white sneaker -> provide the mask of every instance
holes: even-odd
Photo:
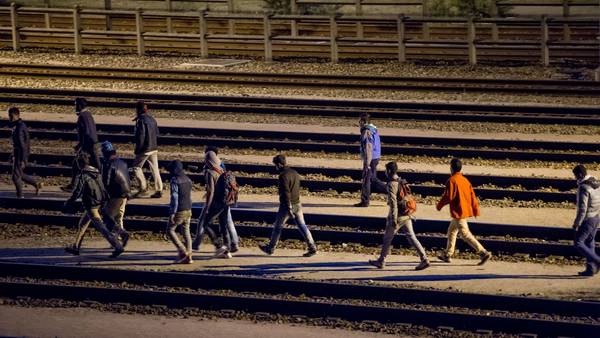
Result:
[[[222,258],[227,259],[232,258],[231,254],[229,253],[227,248],[225,247],[221,247],[215,251],[214,258]]]

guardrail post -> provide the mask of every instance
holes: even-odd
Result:
[[[82,52],[81,29],[81,10],[79,6],[80,5],[76,5],[73,10],[73,23],[74,45],[74,50],[77,55],[81,54]]]
[[[298,23],[296,19],[291,19],[290,29],[291,31],[291,36],[294,37],[298,36]],[[291,0],[290,2],[290,6],[291,14],[293,15],[297,15],[298,13],[298,5],[296,1],[297,0]]]
[[[112,30],[112,18],[110,14],[106,14],[106,30],[108,31]],[[112,1],[110,0],[106,0],[104,1],[105,5],[105,7],[104,5],[105,10],[111,10],[112,8]]]
[[[207,29],[206,14],[206,10],[200,10],[199,13],[199,29],[200,41],[201,57],[206,58],[208,58],[208,54]]]
[[[263,21],[264,35],[264,44],[265,62],[273,62],[272,46],[271,19],[271,13],[264,13]]]
[[[498,26],[496,22],[491,23],[491,33],[492,41],[496,41],[499,40],[499,33]],[[498,8],[497,4],[495,0],[493,0],[492,2],[491,0],[490,17],[493,19],[498,17]]]
[[[549,65],[549,49],[548,45],[549,37],[549,30],[547,21],[547,17],[544,15],[541,20],[541,61],[542,65],[547,66]]]
[[[468,48],[469,64],[474,67],[477,63],[477,55],[475,43],[475,38],[476,34],[475,25],[473,18],[474,17],[469,17],[468,22],[467,20],[468,30],[468,38],[467,36],[468,44]]]
[[[356,36],[358,38],[363,38],[364,36],[364,29],[363,24],[361,21],[357,21],[356,26],[356,31],[357,29]],[[355,0],[356,14],[358,16],[362,16],[363,13],[362,8],[362,0]]]
[[[563,26],[563,39],[566,41],[570,41],[571,36],[571,32],[570,27],[568,23],[564,23]],[[570,0],[563,0],[563,16],[566,18],[570,16],[570,8],[569,3],[570,5]]]
[[[229,20],[228,18],[228,34],[231,35],[235,35],[235,20],[230,18]],[[229,13],[233,13],[235,12],[233,2],[232,0],[228,0],[227,3],[228,7],[228,11]]]
[[[20,42],[20,38],[18,22],[18,14],[17,12],[18,8],[16,3],[11,3],[10,11],[11,25],[13,51],[17,52],[21,50]]]
[[[50,27],[51,29],[51,18],[50,13],[44,13],[45,27],[49,29]],[[50,0],[44,0],[44,7],[49,8],[50,8]]]
[[[145,54],[145,50],[143,32],[144,29],[143,24],[142,10],[141,8],[137,8],[135,16],[136,20],[136,30],[137,44],[138,54],[139,56],[143,56]]]
[[[337,41],[338,33],[337,18],[335,14],[333,14],[330,18],[330,45],[331,59],[331,63],[336,63],[339,61],[338,46]]]
[[[423,40],[429,40],[430,38],[430,27],[429,23],[425,22],[421,22],[422,28],[422,36]],[[422,0],[422,17],[426,18],[430,16],[430,11],[429,0]]]
[[[168,33],[172,33],[172,18],[169,16],[167,16],[166,19],[166,28]],[[167,12],[171,12],[172,10],[172,4],[171,0],[165,0],[166,10]]]
[[[400,14],[398,17],[397,21],[398,41],[398,61],[401,63],[406,62],[406,57],[405,34],[405,29],[404,14]]]

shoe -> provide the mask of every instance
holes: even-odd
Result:
[[[214,258],[226,258],[224,259],[233,258],[226,247],[222,247],[215,250]]]
[[[175,264],[191,264],[193,263],[193,259],[192,259],[191,255],[188,255],[184,253],[184,256],[179,258],[179,259],[175,261]]]
[[[385,266],[385,262],[379,259],[375,259],[377,260],[369,260],[368,263],[373,266],[379,269],[383,269]]]
[[[369,207],[369,203],[367,202],[361,202],[354,204],[354,207]]]
[[[237,245],[231,245],[230,249],[229,250],[230,253],[235,253],[239,251],[239,249]]]
[[[451,260],[449,256],[445,253],[442,254],[437,256],[438,259],[443,262],[447,263],[451,263]]]
[[[161,198],[162,196],[162,191],[156,191],[155,193],[150,196],[150,198]]]
[[[259,245],[259,249],[264,252],[264,253],[268,255],[272,255],[274,251],[268,244],[264,244],[266,245]]]
[[[590,269],[586,269],[586,270],[579,272],[578,273],[579,276],[583,276],[588,277],[594,276],[594,271]]]
[[[476,265],[479,265],[480,266],[485,264],[492,256],[491,252],[485,251],[480,254],[480,262]]]
[[[121,234],[122,247],[125,248],[128,243],[129,238],[130,236],[128,232],[125,232]]]
[[[429,267],[430,267],[430,265],[429,261],[425,260],[426,261],[421,261],[421,263],[415,267],[415,270],[418,271],[423,270]]]
[[[194,240],[192,243],[192,250],[197,251],[199,250],[200,245],[200,241],[198,241]]]
[[[69,246],[65,247],[65,252],[69,253],[76,256],[79,256],[80,252],[78,248],[77,250],[74,246]]]
[[[317,249],[315,248],[309,248],[309,249],[305,254],[304,252],[303,257],[311,257],[317,254]]]
[[[73,185],[71,184],[69,184],[65,186],[61,186],[60,189],[65,192],[72,192],[73,188]]]
[[[108,257],[112,258],[115,258],[122,254],[124,251],[124,249],[122,247],[120,248],[115,249],[111,255]]]
[[[20,194],[22,195],[16,195],[16,198],[19,199],[24,199],[24,195]]]
[[[41,182],[40,182],[36,184],[35,189],[35,195],[38,196],[39,196],[41,191],[43,187],[43,183]]]

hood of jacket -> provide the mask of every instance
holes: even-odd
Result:
[[[582,180],[578,180],[578,184],[580,185],[585,184],[583,185],[587,185],[594,189],[596,189],[600,188],[600,181],[596,178],[590,175],[586,175]]]
[[[182,162],[178,160],[174,160],[168,164],[167,168],[170,174],[174,176],[178,176],[183,174],[183,166]]]
[[[205,169],[221,170],[221,161],[216,154],[212,151],[209,151],[205,153]]]

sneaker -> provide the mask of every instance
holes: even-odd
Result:
[[[354,207],[369,207],[369,203],[367,202],[361,202],[354,204]]]
[[[71,184],[69,184],[65,186],[61,186],[60,189],[65,192],[72,192],[73,188],[73,185]]]
[[[41,191],[43,187],[43,183],[42,182],[38,182],[35,187],[35,195],[38,196],[39,196]]]
[[[230,253],[235,253],[239,251],[239,249],[237,245],[231,245],[230,249],[229,250]]]
[[[73,246],[69,246],[65,247],[65,252],[69,253],[76,256],[79,256],[80,253],[79,249],[78,249]]]
[[[430,265],[429,261],[425,260],[423,261],[421,261],[421,263],[415,267],[415,270],[418,271],[423,270],[429,267],[430,267]]]
[[[142,190],[144,191],[139,191],[134,194],[133,194],[132,198],[145,198],[150,196],[149,192],[146,190]]]
[[[485,251],[480,254],[480,262],[476,265],[479,265],[480,266],[485,264],[492,256],[491,252]]]
[[[193,259],[192,259],[191,255],[184,254],[184,256],[183,257],[179,256],[181,257],[175,261],[175,264],[191,264],[193,263]]]
[[[226,247],[222,247],[215,250],[214,258],[229,258],[233,257],[231,255]]]
[[[375,259],[377,260],[369,260],[368,263],[373,266],[379,269],[383,269],[385,266],[385,262],[379,259]]]
[[[268,244],[264,244],[266,245],[259,245],[259,249],[264,252],[264,253],[268,255],[272,255],[274,251],[273,250]]]
[[[150,196],[150,198],[161,198],[162,196],[162,191],[156,191],[155,193]]]
[[[128,232],[123,232],[121,235],[122,247],[125,248],[128,243],[129,238],[130,236]]]
[[[443,262],[447,263],[451,263],[451,260],[449,256],[445,253],[442,254],[437,256],[438,259]]]
[[[304,252],[303,257],[311,257],[317,254],[317,252],[316,248],[309,248],[309,249],[305,254]]]
[[[125,250],[121,247],[116,249],[115,249],[111,255],[108,257],[112,258],[115,258],[122,254],[124,251]]]

